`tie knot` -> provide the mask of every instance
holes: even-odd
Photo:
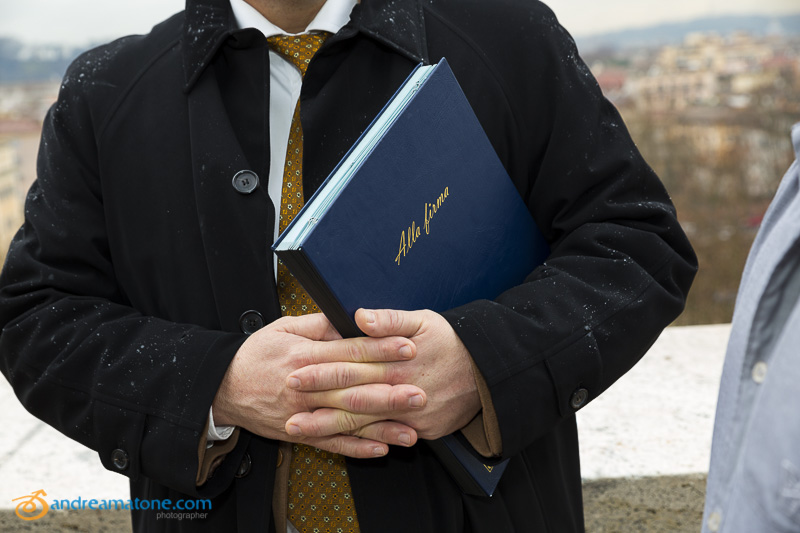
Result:
[[[273,50],[282,55],[300,69],[302,75],[304,76],[311,59],[318,50],[329,35],[326,31],[319,33],[313,33],[294,36],[280,35],[272,36],[267,39],[268,43]]]

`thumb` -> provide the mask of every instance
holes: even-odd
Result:
[[[328,341],[341,339],[341,335],[336,330],[323,313],[314,313],[310,314],[297,316],[285,316],[273,323],[276,328],[287,333],[317,341]]]
[[[388,309],[378,310],[361,309],[356,312],[355,317],[357,326],[367,335],[371,337],[399,336],[409,338],[417,334],[424,324],[424,311],[405,311]]]

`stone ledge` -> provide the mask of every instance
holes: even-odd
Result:
[[[709,463],[713,425],[719,385],[731,325],[675,327],[667,328],[640,362],[605,392],[578,413],[582,474],[585,479],[664,476],[707,473]]]

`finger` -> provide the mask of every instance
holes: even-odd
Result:
[[[366,439],[348,435],[336,435],[332,436],[319,438],[303,439],[300,442],[334,453],[350,457],[364,459],[375,458],[384,456],[389,452],[388,444],[374,440]]]
[[[358,363],[401,361],[413,359],[416,354],[416,347],[412,341],[401,337],[391,337],[376,339],[365,337],[335,340],[328,342],[321,342],[309,343],[309,358],[312,363],[343,362],[353,362]]]
[[[356,431],[370,424],[382,420],[397,418],[410,411],[424,407],[426,400],[424,392],[416,387],[405,385],[390,387],[395,390],[378,396],[367,392],[360,395],[356,392],[342,391],[344,398],[330,402],[339,405],[355,404],[358,412],[347,408],[323,407],[310,412],[296,413],[287,420],[284,430],[291,436],[319,437]],[[357,390],[371,386],[353,387]]]
[[[334,389],[327,391],[300,393],[303,397],[301,405],[305,406],[309,412],[315,409],[330,408],[356,414],[380,415],[384,418],[393,418],[393,414],[398,415],[424,406],[427,400],[425,391],[417,386],[409,384],[392,385],[381,383],[371,383],[342,389]],[[352,430],[357,428],[342,426],[338,432]]]
[[[413,446],[417,442],[418,438],[417,432],[412,428],[399,422],[388,420],[383,420],[363,427],[353,432],[352,435],[392,445],[407,447]]]
[[[381,415],[363,414],[358,414],[338,409],[322,408],[311,413],[307,412],[294,414],[285,425],[285,432],[292,437],[318,438],[327,437],[339,434],[350,434],[364,427],[384,419]]]
[[[307,315],[284,317],[274,322],[274,326],[280,330],[315,341],[330,341],[342,338],[323,313],[313,313]]]
[[[356,324],[364,333],[371,337],[380,337],[397,336],[410,338],[417,334],[424,324],[425,311],[404,311],[388,309],[378,310],[358,309],[355,315]]]
[[[383,383],[394,385],[403,383],[406,379],[403,365],[388,363],[354,363],[337,362],[309,365],[298,369],[291,373],[287,378],[286,384],[288,388],[300,391],[322,391],[336,389],[342,389],[372,383]]]

